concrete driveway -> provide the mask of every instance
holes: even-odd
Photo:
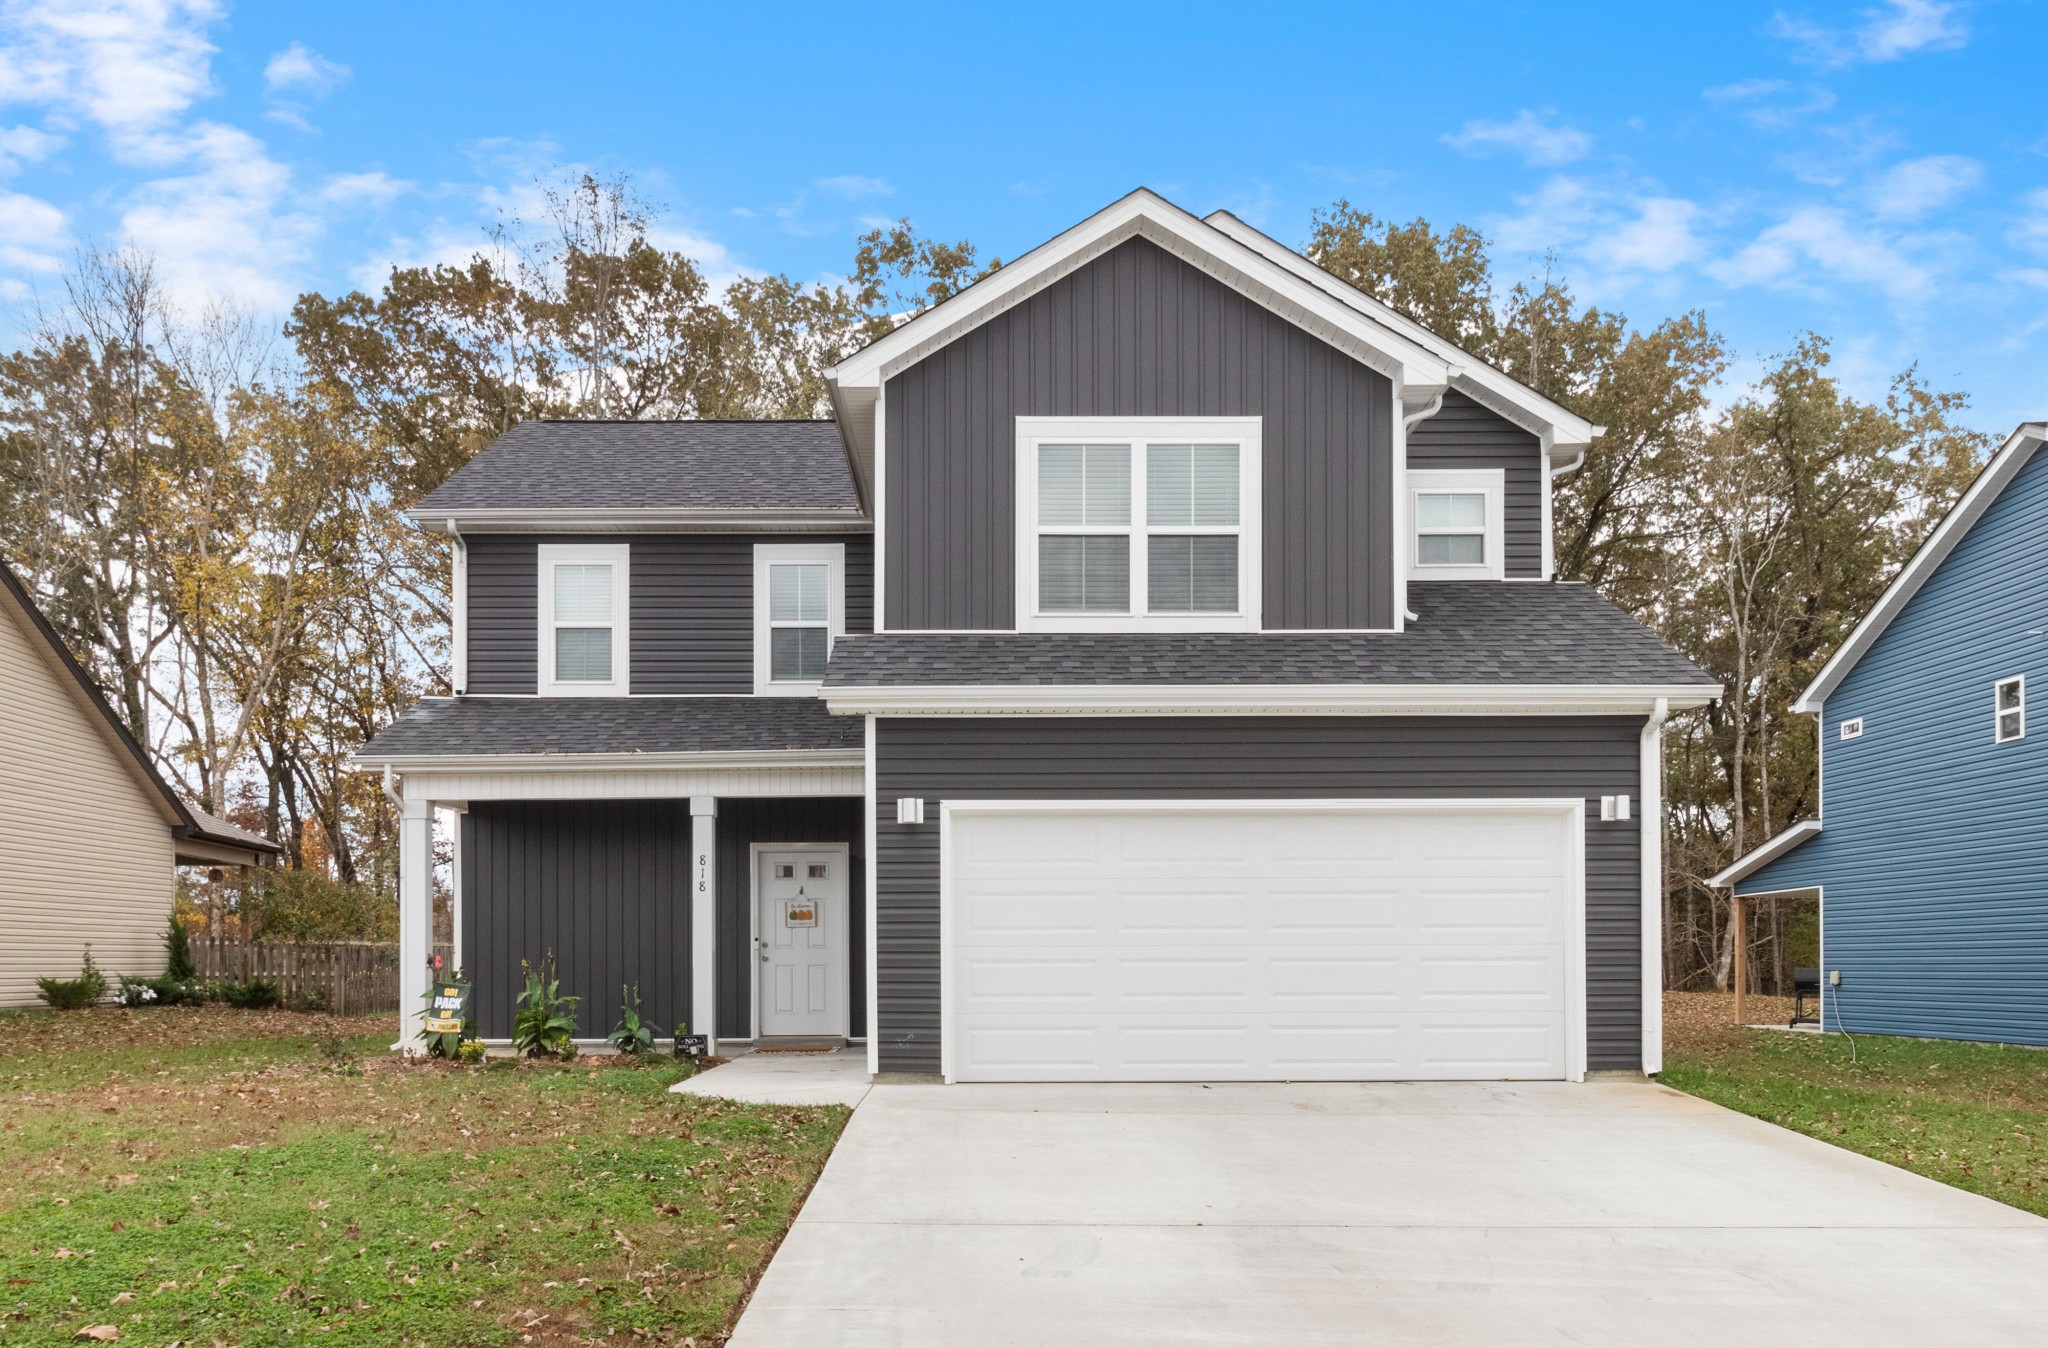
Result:
[[[883,1086],[868,1093],[741,1321],[732,1347],[1040,1345],[1676,1345],[2038,1345],[2048,1341],[2048,1222],[1643,1082],[1581,1085]]]

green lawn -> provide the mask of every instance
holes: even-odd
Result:
[[[845,1109],[748,1107],[667,1094],[678,1066],[494,1064],[479,1068],[403,1064],[387,1056],[391,1020],[170,1008],[0,1015],[0,1345],[64,1344],[88,1326],[114,1326],[121,1342],[204,1345],[576,1343],[607,1336],[661,1344],[719,1342],[821,1167],[847,1116]]]
[[[2048,1049],[1858,1035],[1853,1046],[1841,1035],[1792,1034],[1733,1027],[1731,997],[1676,993],[1667,995],[1665,1084],[1739,1111],[2022,1209],[2048,1216]]]

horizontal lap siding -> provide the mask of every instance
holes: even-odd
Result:
[[[1572,797],[1588,800],[1587,849],[1589,1067],[1631,1069],[1640,1066],[1641,950],[1640,825],[1599,822],[1598,796],[1640,792],[1640,719],[1623,717],[1487,718],[976,718],[881,718],[877,733],[877,899],[875,904],[881,1067],[887,1071],[934,1072],[939,1069],[938,802],[946,799]],[[925,825],[894,824],[894,800],[907,795],[930,800]]]
[[[733,694],[753,692],[753,551],[756,544],[843,543],[846,548],[846,627],[849,632],[872,631],[873,555],[871,535],[485,535],[469,539],[469,692],[530,694],[536,691],[539,543],[631,545],[631,691],[637,694]]]
[[[1539,438],[1464,395],[1451,390],[1438,413],[1409,430],[1407,460],[1410,469],[1498,469],[1504,474],[1503,526],[1504,574],[1511,578],[1541,578],[1543,553],[1542,482],[1543,459]]]
[[[2048,651],[2039,635],[2048,580],[2048,454],[2037,453],[1997,498],[1825,702],[1822,729],[1825,828],[1819,836],[1741,883],[1746,892],[1823,887],[1823,962],[1843,975],[1841,987],[1828,989],[1826,1024],[1873,1033],[2048,1044],[2048,774]],[[2023,674],[2031,704],[2026,737],[1999,745],[1994,738],[1993,699],[1997,680]],[[1866,725],[1860,739],[1841,740],[1840,723],[1860,716]]]
[[[721,799],[717,827],[718,875],[718,1033],[723,1037],[749,1038],[753,1031],[753,982],[756,963],[752,946],[753,902],[750,845],[819,842],[848,844],[850,850],[849,999],[852,1038],[866,1036],[866,885],[864,801],[856,798],[776,799]]]
[[[523,985],[522,961],[537,966],[552,953],[564,993],[579,996],[577,1037],[601,1038],[618,1022],[622,985],[637,985],[643,1012],[659,1034],[667,1035],[690,1007],[690,923],[688,909],[690,822],[686,801],[603,801],[599,802],[475,802],[462,818],[464,957],[474,984],[475,1015],[484,1038],[509,1038],[517,993]]]
[[[1150,242],[1132,239],[946,346],[888,381],[884,418],[888,623],[902,629],[1009,629],[1015,626],[1015,419],[1019,416],[1260,416],[1263,423],[1263,619],[1268,628],[1385,628],[1392,624],[1391,468],[1392,394],[1390,381]]]

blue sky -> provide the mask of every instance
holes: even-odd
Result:
[[[0,3],[0,305],[15,328],[79,243],[132,240],[152,251],[178,296],[224,295],[275,317],[300,290],[373,285],[393,263],[459,258],[504,211],[533,211],[535,177],[583,166],[629,174],[668,211],[664,233],[720,275],[759,270],[825,278],[848,266],[855,236],[876,221],[909,214],[922,230],[1012,257],[1141,183],[1198,212],[1226,206],[1293,244],[1305,238],[1312,210],[1342,196],[1383,216],[1476,224],[1492,235],[1505,280],[1534,273],[1551,254],[1583,295],[1645,321],[1700,306],[1736,346],[1744,376],[1808,328],[1835,339],[1839,370],[1860,395],[1880,396],[1891,372],[1916,361],[1937,386],[1967,390],[1986,430],[2048,415],[2048,105],[2031,71],[2048,45],[2048,14],[2029,0],[1866,0],[1865,4],[1077,5],[389,4],[227,4],[217,0]]]

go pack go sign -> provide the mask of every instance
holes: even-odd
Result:
[[[424,1032],[428,1034],[459,1034],[463,1031],[471,988],[466,982],[444,981],[434,986],[428,1008],[424,1015]]]

